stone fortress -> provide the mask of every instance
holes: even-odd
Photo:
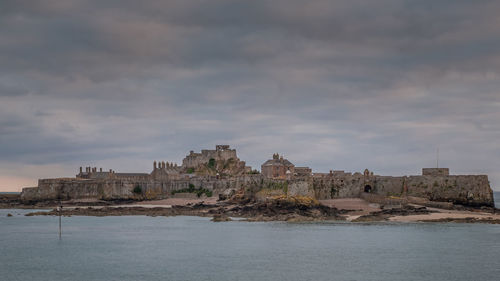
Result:
[[[27,202],[62,199],[67,200],[92,199],[99,200],[117,200],[132,199],[136,200],[168,198],[174,196],[193,196],[193,192],[204,190],[203,196],[217,196],[222,199],[227,198],[239,192],[249,193],[258,198],[269,196],[307,196],[319,200],[341,198],[353,198],[360,197],[373,202],[387,198],[421,202],[441,202],[476,207],[494,207],[493,193],[490,187],[487,175],[450,175],[448,168],[424,168],[421,175],[403,176],[397,177],[376,175],[367,169],[362,173],[354,173],[332,170],[327,173],[314,173],[309,167],[297,167],[282,156],[275,154],[261,165],[261,172],[253,170],[237,157],[236,150],[227,145],[217,145],[215,150],[202,150],[200,154],[192,151],[183,159],[182,165],[164,161],[154,161],[152,173],[118,173],[112,170],[105,171],[101,168],[93,167],[80,168],[79,173],[73,178],[39,179],[37,187],[22,188],[21,199]]]

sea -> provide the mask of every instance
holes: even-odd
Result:
[[[181,216],[175,217],[125,216],[111,217],[95,217],[75,216],[62,218],[62,235],[59,239],[59,218],[54,216],[23,216],[34,210],[0,209],[0,280],[180,280],[433,280],[500,280],[500,225],[443,223],[297,223],[271,222],[211,222],[209,218]],[[8,212],[14,216],[7,217]]]

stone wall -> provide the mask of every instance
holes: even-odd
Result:
[[[346,174],[334,176],[330,174],[324,174],[321,176],[315,176],[313,182],[313,188],[316,199],[332,199],[337,198],[360,197],[363,192],[371,193],[386,196],[392,196],[399,197],[408,196],[421,197],[433,201],[442,201],[471,206],[494,206],[493,192],[489,184],[487,175],[463,175],[441,176],[407,176],[401,177],[379,176],[366,176],[359,174]]]
[[[361,191],[365,181],[364,176],[358,173],[354,174],[346,173],[339,173],[335,175],[332,173],[330,174],[324,174],[320,175],[316,174],[313,178],[313,188],[315,196],[319,200],[339,198],[346,198],[359,197]]]
[[[60,197],[65,200],[89,198],[105,200],[120,199],[137,199],[141,196],[151,199],[160,199],[170,197],[173,191],[176,191],[189,188],[190,184],[197,188],[204,188],[213,191],[215,196],[227,190],[238,190],[242,188],[248,188],[254,190],[263,184],[261,175],[245,175],[238,177],[233,177],[225,179],[218,179],[215,177],[194,177],[189,179],[179,180],[172,180],[163,182],[151,180],[140,181],[134,180],[101,179],[97,180],[89,179],[47,179],[39,180],[39,187],[24,188],[20,198],[26,201],[49,200],[54,200]],[[142,193],[140,196],[133,193],[133,189],[137,186],[141,187]]]
[[[449,174],[449,168],[423,168],[422,171],[422,175],[427,176],[448,176]]]
[[[486,175],[430,176],[411,176],[397,177],[381,176],[370,174],[331,173],[329,174],[316,174],[311,177],[298,178],[290,180],[268,179],[259,174],[228,177],[205,176],[158,181],[151,178],[146,180],[131,179],[90,179],[68,178],[39,180],[38,188],[24,188],[20,198],[26,201],[53,200],[58,198],[67,199],[78,199],[89,198],[106,200],[119,199],[158,199],[170,197],[172,192],[189,188],[191,184],[196,188],[203,188],[212,191],[214,196],[221,194],[229,194],[243,189],[254,194],[262,190],[273,190],[269,194],[277,192],[291,196],[310,196],[320,200],[327,199],[361,197],[365,192],[382,196],[405,197],[409,196],[423,198],[433,201],[441,201],[470,206],[494,206],[493,194]],[[133,194],[133,189],[137,186],[141,187],[142,195]]]
[[[24,188],[21,194],[21,199],[26,201],[47,200],[54,200],[60,198],[64,200],[73,199],[81,199],[86,198],[110,200],[113,199],[127,199],[134,198],[135,194],[131,191],[137,186],[141,186],[144,191],[156,189],[157,185],[151,181],[143,181],[120,179],[121,180],[113,179],[44,179],[39,181],[38,187],[28,188]]]

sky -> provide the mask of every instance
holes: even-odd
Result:
[[[225,0],[117,1],[48,1],[1,0],[0,5],[0,191],[20,191],[22,187],[36,186],[38,178],[70,177],[76,174],[80,166],[95,166],[122,172],[151,172],[154,160],[180,163],[189,150],[213,149],[216,144],[228,144],[237,149],[240,158],[256,169],[274,153],[282,154],[297,166],[309,166],[317,173],[331,170],[362,171],[367,168],[381,175],[417,175],[425,167],[435,167],[439,147],[439,167],[449,167],[452,174],[488,174],[493,189],[500,189],[500,1],[441,0],[317,1],[288,0],[250,1]]]

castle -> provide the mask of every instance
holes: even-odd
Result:
[[[209,195],[224,198],[241,190],[258,195],[280,194],[290,196],[308,196],[319,200],[354,197],[372,198],[377,197],[417,198],[423,200],[445,202],[470,206],[494,206],[493,193],[486,175],[450,175],[448,168],[424,168],[421,175],[395,177],[376,175],[367,169],[362,173],[354,173],[332,170],[327,173],[315,173],[308,167],[296,167],[292,162],[276,153],[262,164],[260,173],[252,169],[239,159],[235,149],[231,149],[229,145],[216,145],[215,150],[202,150],[200,154],[192,151],[184,158],[181,165],[166,161],[153,161],[153,170],[149,173],[118,173],[112,170],[105,171],[101,168],[93,167],[80,167],[79,173],[73,178],[39,179],[37,187],[22,188],[21,198],[25,201],[54,200],[59,198],[64,199],[98,199],[102,200],[125,199],[160,199],[170,197],[177,193],[183,193],[197,189],[210,191]]]

